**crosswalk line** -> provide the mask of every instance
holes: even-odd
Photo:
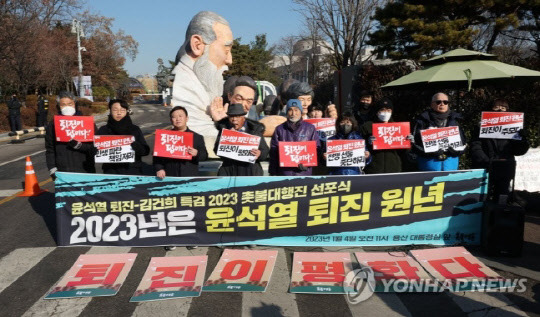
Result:
[[[278,254],[273,272],[267,288],[266,292],[262,293],[256,292],[247,292],[243,293],[242,308],[242,316],[290,316],[292,317],[299,316],[299,313],[296,301],[296,295],[293,293],[289,293],[290,275],[287,264],[286,255],[283,249],[279,249]]]
[[[354,304],[346,301],[353,316],[366,315],[402,316],[412,316],[396,294],[392,293],[374,293],[370,298],[360,303]],[[354,252],[366,252],[361,248],[355,248],[347,251],[351,251],[351,256],[355,259]]]
[[[92,299],[92,297],[86,297],[84,298],[73,298],[61,299],[45,300],[42,298],[38,301],[29,309],[25,313],[22,317],[32,317],[65,316],[67,317],[78,316]],[[91,247],[86,254],[104,254],[127,253],[132,248],[128,247]]]
[[[187,298],[142,302],[138,303],[136,308],[132,315],[134,317],[144,317],[148,316],[157,317],[162,317],[171,316],[171,312],[174,312],[174,316],[180,317],[186,315],[187,317],[193,297],[187,297]],[[179,247],[175,250],[166,253],[166,257],[177,256],[195,256],[206,255],[208,251],[208,247],[200,247],[190,250],[184,247]]]
[[[527,314],[516,307],[514,305],[507,297],[500,293],[496,292],[464,292],[462,293],[449,293],[449,295],[458,306],[470,317],[493,316],[509,317],[516,316],[527,316]]]
[[[42,260],[46,256],[56,248],[53,247],[45,247],[41,248],[26,248],[16,249],[1,259],[0,260],[0,292],[1,292],[10,285],[18,278],[24,274]]]

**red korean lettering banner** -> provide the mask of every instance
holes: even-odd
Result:
[[[327,166],[336,167],[344,167],[361,166],[365,166],[365,140],[328,140],[327,144],[326,153]]]
[[[520,140],[519,130],[523,129],[524,121],[524,113],[518,112],[482,112],[480,132],[479,138],[509,139],[516,139]]]
[[[452,285],[454,290],[467,290],[474,286],[472,283],[485,282],[489,280],[495,281],[495,288],[498,288],[498,281],[503,280],[500,276],[475,257],[463,247],[447,247],[445,248],[440,248],[420,250],[411,250],[410,252],[414,257],[425,269],[432,276],[443,285],[447,284]]]
[[[219,292],[241,292],[245,291],[256,292],[264,292],[269,283],[276,260],[278,254],[278,250],[240,250],[226,249],[223,253],[218,263],[203,288],[204,291]]]
[[[145,273],[130,302],[139,302],[159,300],[189,297],[196,297],[200,296],[206,268],[207,260],[208,256],[189,256],[167,257],[152,257]]]
[[[222,131],[218,147],[217,156],[226,157],[234,160],[252,163],[256,162],[256,157],[250,153],[252,149],[258,149],[261,137],[245,133],[222,128]]]
[[[158,129],[156,132],[154,146],[154,152],[153,156],[188,160],[192,160],[192,156],[188,153],[188,147],[193,147],[193,133],[189,132],[185,132],[169,130]]]
[[[91,116],[66,116],[54,115],[55,136],[57,142],[68,142],[73,139],[82,142],[92,142],[94,137],[94,118]]]
[[[352,269],[352,261],[348,252],[294,252],[290,291],[292,293],[316,293],[339,294],[350,292],[354,289],[347,283],[345,279],[347,275]]]
[[[131,145],[135,140],[134,136],[128,135],[96,135],[94,138],[94,145],[98,151],[95,155],[95,163],[118,163],[135,162],[135,153],[131,146]]]
[[[298,167],[299,164],[302,164],[307,167],[312,166],[317,166],[317,149],[315,141],[304,141],[300,142],[279,142],[279,159],[281,167]]]
[[[309,123],[314,125],[319,134],[321,140],[325,141],[336,134],[336,126],[335,128],[336,119],[332,118],[311,118],[309,119],[304,119],[305,122]]]
[[[465,146],[462,139],[460,134],[459,127],[455,126],[450,127],[436,128],[421,130],[421,136],[425,153],[437,152],[440,148],[445,152],[448,148],[452,148],[455,150],[460,151],[464,150]]]
[[[112,296],[116,294],[125,280],[135,260],[137,254],[131,253],[125,254],[86,254],[80,255],[76,262],[64,276],[53,288],[44,299],[70,298],[79,297]]]
[[[410,135],[410,122],[396,122],[394,123],[373,123],[372,127],[373,135],[376,139],[373,143],[373,150],[394,149],[411,149],[411,142],[407,138],[408,135]]]

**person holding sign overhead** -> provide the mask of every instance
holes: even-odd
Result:
[[[459,165],[459,158],[464,152],[466,141],[463,131],[459,125],[459,121],[462,117],[461,114],[457,113],[450,108],[449,99],[448,95],[440,92],[433,95],[429,109],[423,112],[415,119],[413,131],[414,138],[413,149],[416,156],[419,171],[444,171],[457,170]],[[457,127],[457,136],[460,140],[456,143],[451,144],[448,137],[443,137],[430,141],[436,143],[438,149],[433,152],[428,152],[425,146],[427,142],[422,139],[422,133],[431,129],[442,128],[447,127]]]
[[[263,137],[265,128],[263,124],[245,117],[247,112],[241,103],[236,103],[229,106],[227,110],[227,118],[223,119],[215,124],[219,132],[214,147],[214,152],[223,159],[223,163],[218,171],[218,176],[263,176],[263,170],[260,161],[265,160],[268,154],[269,149]],[[241,144],[240,139],[245,140],[247,145],[250,139],[249,135],[255,136],[259,136],[258,146],[254,147],[249,150],[242,150],[240,145],[232,145],[228,146],[220,145],[223,141],[224,130],[232,130],[247,135],[242,137],[234,136],[228,138],[231,143]],[[229,154],[234,151],[237,158],[248,156],[252,158],[246,161],[231,158]],[[227,152],[227,157],[221,154]]]
[[[135,140],[131,143],[131,147],[135,153],[135,162],[131,163],[124,162],[114,163],[104,163],[102,167],[104,174],[111,174],[134,175],[142,175],[142,161],[141,157],[150,154],[150,148],[147,143],[141,130],[137,125],[133,124],[129,114],[129,105],[125,100],[119,99],[113,99],[108,104],[110,115],[109,113],[107,124],[103,126],[97,131],[96,135],[112,135],[133,136]]]
[[[305,166],[304,163],[298,163],[294,166],[285,166],[284,162],[285,158],[280,156],[280,142],[299,142],[314,141],[316,149],[314,153],[309,153],[303,150],[308,147],[305,144],[292,149],[294,153],[287,158],[293,162],[305,162],[310,161],[316,164],[318,157],[322,157],[321,149],[321,145],[318,133],[315,126],[302,120],[302,102],[297,99],[291,99],[287,101],[286,115],[287,121],[277,126],[271,140],[269,170],[269,175],[300,176],[312,175],[312,167]]]
[[[47,126],[45,139],[46,159],[47,167],[52,178],[56,179],[55,174],[57,171],[66,172],[95,173],[95,168],[94,155],[95,151],[92,142],[81,142],[76,140],[77,137],[72,138],[65,141],[57,141],[57,135],[55,127],[55,122],[51,121]],[[57,109],[59,114],[55,117],[76,116],[83,116],[76,108],[75,97],[72,93],[65,91],[61,91],[58,96]],[[97,129],[93,123],[93,127],[92,133]]]
[[[362,135],[368,139],[369,147],[372,154],[372,163],[364,169],[365,173],[368,174],[393,173],[398,173],[402,171],[402,164],[399,152],[401,150],[393,149],[375,149],[373,143],[378,139],[374,136],[373,125],[375,123],[386,123],[393,122],[392,116],[393,110],[393,102],[388,98],[383,98],[372,107],[375,114],[375,118],[364,123],[361,128]],[[407,135],[405,139],[413,139],[412,135]]]
[[[481,135],[478,127],[473,133],[474,138],[470,147],[473,168],[480,168],[488,170],[490,177],[489,183],[494,199],[501,195],[505,195],[509,194],[510,184],[515,175],[515,156],[520,156],[526,154],[529,148],[529,143],[524,129],[519,129],[518,134],[522,139],[507,139],[489,138]],[[488,110],[494,112],[507,112],[509,109],[508,101],[504,99],[496,99]]]
[[[358,126],[357,122],[352,113],[348,112],[338,117],[336,121],[336,134],[328,139],[331,140],[364,140],[362,136],[358,131]],[[360,175],[364,174],[363,170],[357,166],[344,166],[340,167],[329,167],[327,172],[331,175]],[[365,164],[368,165],[372,161],[372,157],[369,151],[365,151]],[[322,154],[326,160],[327,158],[327,153]]]
[[[193,146],[188,146],[187,151],[191,156],[191,160],[153,156],[153,164],[157,177],[163,179],[167,176],[184,177],[198,176],[198,168],[199,162],[207,160],[208,155],[204,141],[204,138],[199,134],[191,130],[186,126],[189,118],[187,111],[183,106],[175,106],[170,112],[170,119],[173,126],[172,130],[177,131],[191,133],[193,134]]]

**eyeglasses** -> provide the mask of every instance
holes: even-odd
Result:
[[[447,100],[438,100],[434,101],[437,105],[444,104],[444,105],[448,105],[449,101]]]

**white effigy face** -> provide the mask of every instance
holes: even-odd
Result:
[[[190,119],[189,127],[194,131],[205,136],[216,136],[217,134],[214,124],[207,110],[214,98],[223,96],[223,72],[228,70],[228,65],[232,64],[232,55],[231,51],[233,42],[233,35],[229,26],[215,21],[212,28],[216,37],[212,43],[205,43],[201,36],[197,35],[192,36],[190,42],[191,52],[183,55],[174,70],[175,78],[173,85],[173,95],[172,106],[185,106],[188,111]]]

